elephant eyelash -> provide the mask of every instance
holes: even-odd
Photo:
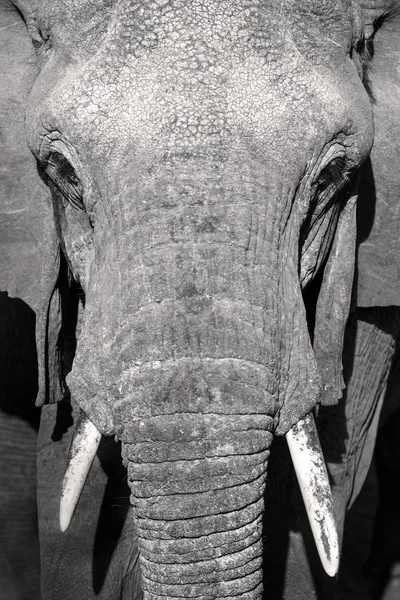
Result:
[[[326,201],[320,199],[315,208],[309,212],[306,220],[303,224],[300,231],[299,245],[302,258],[306,255],[311,247],[319,237],[321,228],[326,231],[328,231],[328,235],[323,236],[321,246],[317,256],[326,257],[333,240],[333,234],[340,214],[349,197],[350,181],[350,175],[345,175],[338,184],[337,182],[325,192],[324,197],[329,199]],[[318,204],[323,207],[318,210]]]
[[[314,199],[310,207],[306,218],[300,230],[300,245],[303,246],[311,230],[315,229],[328,213],[331,211],[331,218],[335,219],[342,209],[348,198],[348,189],[351,177],[349,172],[345,172],[345,161],[344,157],[338,157],[323,169],[320,174],[314,193]]]
[[[77,209],[83,210],[84,206],[82,198],[83,193],[82,186],[78,178],[74,169],[67,159],[61,154],[57,152],[52,152],[47,160],[45,167],[45,172],[49,180],[72,206]]]
[[[340,182],[336,182],[327,188],[318,196],[316,206],[312,212],[309,224],[309,230],[314,227],[319,220],[323,219],[328,212],[332,209],[332,213],[339,214],[347,200],[348,196],[347,192],[350,179],[347,175],[344,179],[343,176]]]
[[[319,226],[329,212],[331,213],[329,217],[330,223],[336,222],[338,216],[346,203],[348,197],[347,190],[348,186],[346,185],[338,189],[338,191],[332,194],[327,202],[323,205],[321,210],[317,212],[313,212],[308,222],[308,226],[304,231],[301,238],[304,242],[310,231],[318,230]]]
[[[318,217],[324,215],[331,208],[333,204],[337,204],[341,207],[346,197],[346,192],[350,179],[350,174],[345,169],[346,163],[345,158],[341,156],[330,162],[320,173],[314,195],[315,199],[312,206],[312,213]]]
[[[323,192],[319,194],[317,202],[316,212],[318,216],[322,216],[328,212],[333,205],[334,205],[341,209],[347,198],[347,189],[350,181],[350,177],[346,175],[338,182],[336,181],[323,191]],[[321,210],[317,210],[319,205],[321,206]]]
[[[323,168],[319,175],[318,181],[317,192],[322,193],[321,192],[325,190],[332,185],[341,185],[346,162],[345,161],[345,157],[341,156],[336,158]]]

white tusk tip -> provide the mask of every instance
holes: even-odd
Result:
[[[82,416],[79,420],[70,447],[66,472],[63,480],[60,504],[60,515],[59,522],[61,531],[65,532],[69,526],[87,477],[101,440],[101,434],[86,416]]]
[[[60,528],[61,532],[65,532],[68,528],[71,522],[72,516],[73,515],[67,515],[62,513],[64,512],[61,507],[60,510],[60,522],[59,520]]]
[[[323,568],[330,577],[334,577],[338,573],[339,563],[339,544],[331,491],[327,472],[317,432],[313,415],[310,413],[301,420],[287,433],[286,438],[298,481],[316,546]]]

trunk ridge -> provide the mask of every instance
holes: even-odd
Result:
[[[128,480],[131,490],[140,547],[140,556],[145,599],[185,598],[220,599],[246,595],[250,599],[260,598],[262,591],[262,518],[267,465],[272,434],[261,427],[271,426],[272,419],[257,415],[259,422],[257,430],[255,417],[242,415],[212,415],[204,427],[203,414],[156,417],[136,424],[137,430],[143,432],[137,444],[123,444],[123,455],[128,468]],[[144,462],[144,448],[150,443],[145,439],[151,432],[154,446],[157,435],[171,435],[180,418],[183,422],[180,433],[184,438],[170,448],[164,440],[164,447],[168,460],[163,462],[161,455],[150,451],[151,458],[159,457],[157,462]],[[178,447],[178,456],[188,443],[198,442],[204,445],[206,439],[209,456],[188,460],[175,460],[174,451]],[[238,431],[247,435],[246,452],[241,454],[237,436]],[[189,423],[194,440],[184,434],[190,432]],[[258,440],[252,440],[253,427]],[[137,456],[141,456],[141,462],[136,461]],[[225,432],[221,438],[221,427]],[[229,454],[223,453],[229,448]]]

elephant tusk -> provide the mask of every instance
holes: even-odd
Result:
[[[339,564],[339,546],[337,530],[333,507],[332,493],[313,415],[310,413],[292,427],[286,435],[289,449],[304,502],[308,518],[321,562],[327,574],[333,578],[337,573]]]
[[[86,416],[83,415],[79,417],[77,427],[72,440],[69,452],[66,472],[63,480],[60,504],[60,528],[63,533],[69,526],[88,474],[101,440],[101,434]]]

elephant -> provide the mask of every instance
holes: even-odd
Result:
[[[42,276],[25,281],[36,318],[38,406],[41,410],[37,455],[37,473],[42,599],[59,598],[234,598],[279,598],[278,570],[283,566],[287,598],[333,597],[338,563],[335,517],[340,541],[349,498],[340,503],[340,475],[334,455],[338,417],[343,421],[342,378],[342,353],[355,267],[357,202],[361,171],[374,143],[373,110],[368,80],[369,59],[364,37],[362,5],[346,0],[263,1],[105,0],[1,0],[0,46],[6,63],[12,38],[14,76],[5,90],[4,129],[30,173],[24,197],[40,226],[34,244]],[[24,104],[26,142],[15,141],[13,115]],[[332,482],[334,507],[313,417],[315,415]],[[285,520],[292,526],[282,553],[278,551]],[[40,208],[30,196],[31,190],[39,190]],[[360,475],[355,464],[345,481]],[[379,16],[384,24],[392,21],[384,10]],[[300,486],[294,483],[292,459]]]
[[[391,564],[400,557],[396,533],[399,525],[395,506],[397,491],[393,485],[399,468],[398,453],[399,365],[400,301],[399,222],[400,178],[397,165],[400,148],[400,122],[398,116],[400,93],[400,44],[400,3],[382,2],[378,8],[374,2],[363,2],[366,42],[371,59],[365,76],[373,104],[375,140],[369,159],[363,166],[359,192],[358,217],[358,256],[352,314],[348,322],[343,360],[346,390],[337,407],[323,416],[321,436],[328,441],[323,446],[333,486],[336,510],[340,509],[343,521],[348,510],[354,505],[346,522],[341,569],[337,594],[339,599],[358,598],[365,600],[380,597],[390,574]],[[356,500],[366,479],[366,491]],[[336,437],[336,447],[328,440]]]

